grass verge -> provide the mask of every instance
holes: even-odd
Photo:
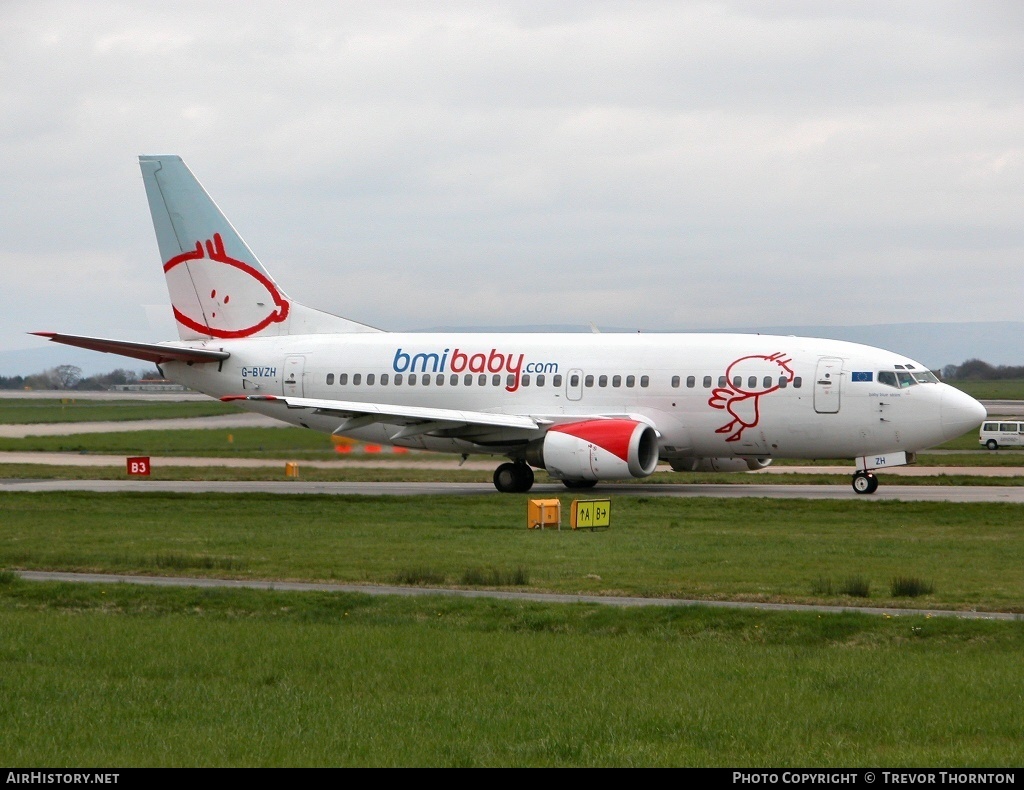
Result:
[[[509,495],[397,497],[294,495],[31,493],[0,492],[3,526],[0,530],[0,568],[221,576],[389,584],[411,569],[419,583],[460,586],[472,569],[523,569],[528,589],[571,593],[788,602],[865,602],[880,605],[1024,611],[1024,533],[1024,506],[1002,503],[962,503],[679,498],[614,495],[611,528],[597,533],[526,529],[527,497]],[[929,579],[936,592],[911,599],[886,595],[895,576]],[[865,579],[870,598],[835,583],[835,592],[811,592],[814,579]],[[562,510],[568,513],[570,497],[564,497]]]
[[[515,766],[1014,767],[1024,758],[1024,682],[1019,671],[1024,635],[1020,624],[919,617],[900,618],[659,607],[621,609],[588,605],[235,590],[162,589],[120,585],[67,585],[17,582],[0,586],[0,716],[0,753],[17,766]]]

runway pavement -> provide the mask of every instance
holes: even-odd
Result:
[[[438,495],[475,496],[498,495],[490,483],[311,482],[294,479],[263,481],[166,481],[147,479],[121,480],[25,480],[2,479],[0,483],[0,491],[47,492],[59,491],[264,494],[403,496]],[[866,501],[919,501],[1024,503],[1024,486],[911,486],[887,485],[883,483],[874,495],[858,495],[847,485],[677,484],[611,484],[573,494],[578,497],[629,495],[652,497],[693,497],[799,499]],[[554,497],[573,493],[558,484],[535,485],[526,497]]]

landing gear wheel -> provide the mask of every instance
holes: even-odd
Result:
[[[571,479],[563,479],[562,482],[565,487],[571,490],[579,490],[592,488],[597,485],[597,480],[579,479],[569,480]]]
[[[854,491],[859,494],[874,494],[878,487],[878,479],[874,474],[864,471],[859,471],[853,476],[852,485]]]
[[[517,468],[517,473],[519,476],[519,491],[524,493],[529,491],[532,487],[535,480],[534,470],[525,463],[517,463],[513,465]]]
[[[493,477],[494,486],[500,493],[522,493],[530,490],[534,482],[534,472],[526,463],[519,462],[517,463],[503,463],[495,471]]]
[[[993,439],[989,439],[986,443],[986,448],[993,451],[998,449],[998,445],[997,441]]]

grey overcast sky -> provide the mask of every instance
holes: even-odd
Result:
[[[291,298],[386,329],[547,324],[663,329],[1020,320],[1024,280],[1024,3],[1014,0],[691,2],[187,2],[9,1],[0,4],[0,351],[39,346],[28,330],[54,330],[138,340],[172,339],[173,325],[136,157],[143,153],[179,153]]]

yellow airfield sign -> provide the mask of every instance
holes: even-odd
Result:
[[[571,529],[586,528],[590,529],[610,527],[610,499],[602,499],[600,500],[573,500],[571,508]]]

